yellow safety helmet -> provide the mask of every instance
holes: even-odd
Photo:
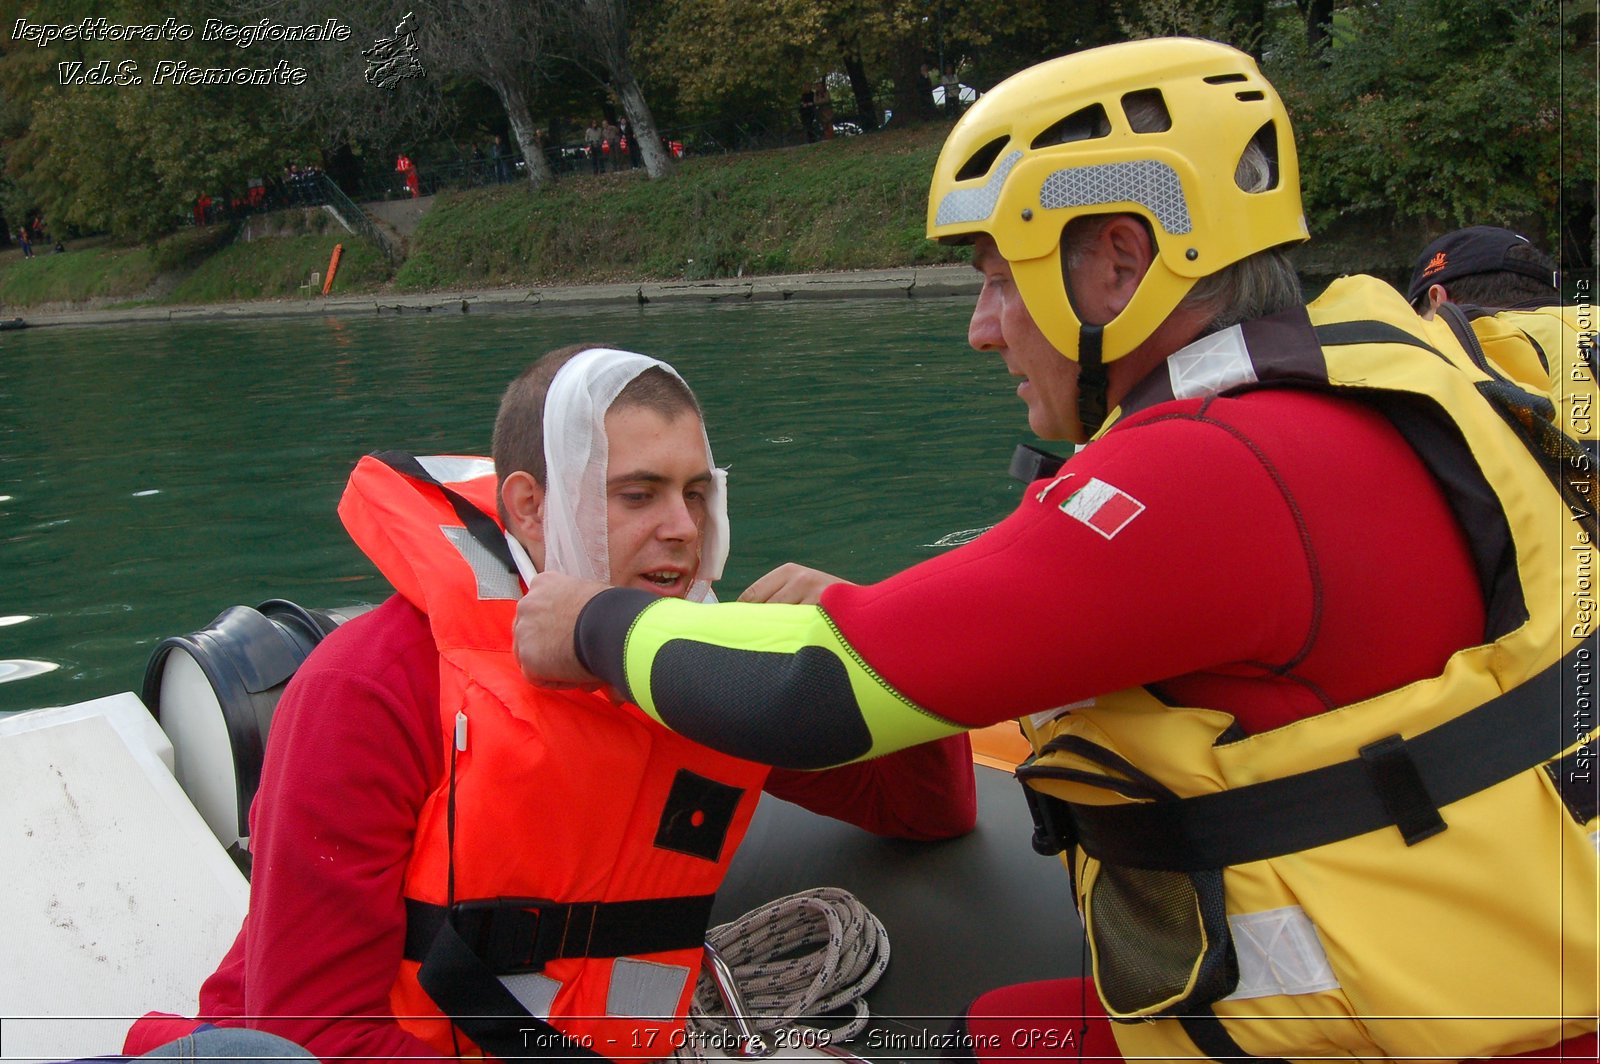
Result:
[[[1226,45],[1199,39],[1163,38],[1100,47],[1038,64],[1005,80],[971,106],[947,138],[936,166],[929,197],[927,232],[930,239],[968,241],[981,232],[993,238],[1036,325],[1059,351],[1092,371],[1131,352],[1163,322],[1197,280],[1259,251],[1307,239],[1292,132],[1285,107],[1250,56]],[[1061,257],[1065,224],[1081,215],[1133,212],[1148,221],[1155,236],[1156,258],[1128,306],[1104,327],[1085,326],[1073,307]],[[1237,163],[1253,141],[1275,162],[1275,180],[1267,191],[1246,194],[1235,182]],[[1143,101],[1146,111],[1166,112],[1165,129],[1136,133],[1126,109]]]

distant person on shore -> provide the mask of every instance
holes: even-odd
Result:
[[[815,90],[808,88],[801,93],[799,105],[799,117],[807,143],[815,143],[819,137],[818,114]]]
[[[490,147],[490,157],[496,183],[504,183],[510,179],[510,164],[507,149],[502,136],[496,133]]]
[[[597,174],[601,172],[602,162],[602,148],[604,135],[598,120],[592,120],[584,133],[585,150],[589,158],[592,173]]]
[[[940,78],[940,84],[943,90],[944,108],[947,115],[954,116],[960,112],[960,85],[956,65],[952,63],[947,63]]]
[[[630,168],[639,168],[642,164],[641,151],[638,138],[632,123],[625,114],[619,119],[619,123],[624,149],[628,157]]]
[[[621,130],[617,123],[608,118],[603,126],[604,142],[604,148],[609,170],[614,173],[622,168],[622,135]]]
[[[937,69],[924,61],[919,68],[919,78],[920,84],[926,94],[926,103],[930,110],[937,108],[937,94],[934,90],[939,86],[939,74]]]
[[[476,1057],[478,1048],[504,1059],[557,1055],[585,1038],[612,1056],[655,1059],[672,1054],[698,977],[710,906],[762,790],[885,835],[930,840],[969,832],[976,818],[976,786],[966,739],[945,740],[837,773],[778,773],[683,740],[594,690],[547,691],[525,684],[511,651],[516,600],[537,570],[581,574],[656,596],[708,600],[729,546],[724,475],[715,467],[696,398],[669,365],[631,352],[580,345],[549,352],[507,386],[494,425],[492,459],[381,454],[360,460],[339,507],[347,531],[398,592],[327,636],[288,683],[274,717],[250,822],[253,865],[249,910],[234,946],[200,991],[200,1013],[224,1025],[264,1029],[294,1040],[325,1060]],[[183,1033],[183,1019],[149,1016],[129,1033],[130,1052]]]
[[[828,140],[835,136],[834,121],[834,110],[826,78],[817,80],[815,91],[815,100],[817,112],[817,120],[823,139]]]
[[[26,223],[18,228],[18,238],[22,253],[24,258],[33,258],[32,244]]]
[[[404,185],[412,198],[418,198],[420,194],[420,181],[416,166],[406,153],[401,152],[396,161],[395,170],[403,175]]]

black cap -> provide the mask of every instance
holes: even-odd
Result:
[[[1504,228],[1485,226],[1473,226],[1451,232],[1435,240],[1424,249],[1415,263],[1407,292],[1407,300],[1413,304],[1434,284],[1443,284],[1452,279],[1474,274],[1502,271],[1510,271],[1542,280],[1555,288],[1559,284],[1551,271],[1535,262],[1507,256],[1512,247],[1532,245],[1527,238]]]

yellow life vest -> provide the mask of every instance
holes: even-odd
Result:
[[[1237,326],[1204,340],[1205,363],[1146,378],[1114,417],[1174,397],[1290,382],[1376,403],[1446,485],[1484,576],[1490,629],[1483,643],[1453,654],[1440,675],[1270,731],[1243,738],[1226,711],[1166,706],[1144,689],[1127,690],[1023,721],[1036,755],[1019,770],[1035,813],[1037,848],[1062,854],[1088,935],[1096,985],[1128,1059],[1250,1055],[1273,1058],[1384,1057],[1454,1060],[1540,1049],[1596,1028],[1597,920],[1596,792],[1593,773],[1596,564],[1593,461],[1535,416],[1537,397],[1519,396],[1461,347],[1448,321],[1423,322],[1394,290],[1368,277],[1339,280],[1308,308]]]
[[[1597,325],[1594,306],[1567,305],[1527,309],[1513,309],[1490,313],[1466,307],[1466,315],[1487,357],[1523,386],[1548,396],[1556,408],[1555,422],[1580,443],[1587,443],[1592,451],[1597,435],[1597,391],[1595,365]]]

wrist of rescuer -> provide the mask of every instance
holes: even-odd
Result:
[[[580,610],[573,647],[582,666],[657,721],[685,737],[732,756],[782,768],[813,770],[864,760],[966,730],[912,703],[877,675],[849,648],[826,612],[817,606],[763,603],[725,603],[709,606],[662,598],[638,589],[606,589]]]
[[[581,609],[574,627],[573,648],[578,663],[597,678],[612,687],[628,701],[637,702],[627,683],[624,655],[609,648],[624,649],[627,632],[638,615],[646,607],[661,600],[659,595],[636,588],[609,588],[593,596]]]

